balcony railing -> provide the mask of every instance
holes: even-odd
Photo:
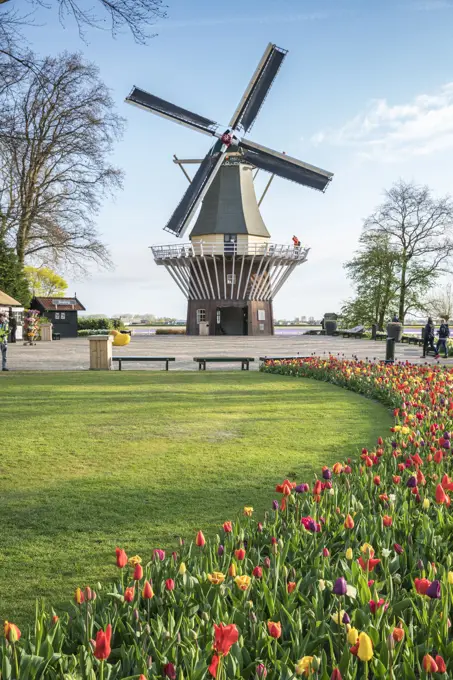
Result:
[[[229,242],[222,244],[218,244],[195,242],[180,245],[176,244],[157,246],[151,246],[155,261],[172,259],[176,258],[181,259],[191,258],[203,256],[225,256],[229,257],[234,256],[265,257],[301,261],[306,260],[309,250],[307,247],[284,244],[260,243],[239,243]]]

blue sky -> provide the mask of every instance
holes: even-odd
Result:
[[[124,140],[117,145],[113,161],[127,173],[123,191],[104,205],[97,226],[111,249],[115,271],[93,270],[88,278],[70,281],[70,294],[75,290],[90,313],[152,312],[158,315],[185,317],[185,300],[166,271],[155,266],[148,245],[174,242],[162,229],[188,183],[172,161],[173,152],[182,157],[200,157],[208,150],[211,139],[125,104],[124,99],[134,85],[222,123],[228,122],[268,41],[290,50],[249,137],[253,140],[334,172],[334,178],[325,195],[276,178],[261,210],[274,242],[288,243],[294,233],[311,248],[309,260],[292,275],[275,300],[276,317],[315,316],[338,309],[351,292],[342,267],[356,247],[363,220],[381,200],[383,190],[401,177],[431,186],[436,194],[446,194],[452,186],[453,118],[453,0],[228,0],[168,0],[168,18],[156,27],[157,36],[145,46],[135,44],[126,32],[114,41],[108,32],[88,30],[85,44],[69,19],[63,28],[55,15],[39,10],[36,20],[47,25],[26,29],[31,45],[42,54],[55,54],[63,50],[78,51],[99,65],[101,76],[112,91],[119,111],[128,120]]]

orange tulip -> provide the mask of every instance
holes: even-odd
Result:
[[[447,497],[441,484],[438,484],[436,488],[435,495],[435,499],[438,504],[443,504],[447,502]]]
[[[287,587],[287,592],[290,594],[295,590],[296,586],[296,582],[288,582]]]
[[[281,634],[281,624],[280,622],[276,622],[268,621],[268,625],[267,623],[269,635],[275,639],[276,639],[280,638]]]
[[[135,566],[134,572],[133,579],[137,581],[142,579],[143,577],[143,569],[141,565],[137,563]]]
[[[19,628],[15,624],[4,621],[4,633],[5,637],[10,643],[14,643],[18,642],[21,636],[21,632]]]
[[[438,672],[438,667],[433,657],[428,654],[426,654],[423,658],[423,660],[422,665],[424,670],[428,673],[434,673]]]
[[[383,518],[383,525],[386,527],[391,527],[393,523],[393,521],[392,517],[388,515],[384,515]]]
[[[117,547],[116,550],[116,563],[118,568],[124,568],[127,564],[128,560],[127,555],[125,551]]]
[[[355,524],[354,525],[354,521],[351,515],[349,514],[345,517],[344,526],[347,529],[353,529]]]
[[[246,551],[242,548],[239,549],[234,551],[236,552],[234,553],[237,560],[240,561],[244,560],[246,553]]]
[[[232,528],[232,522],[230,521],[226,521],[223,525],[223,530],[227,533],[231,533],[233,529]]]
[[[143,592],[142,590],[143,598],[145,599],[151,600],[154,596],[154,593],[152,588],[151,585],[147,579],[144,583]]]

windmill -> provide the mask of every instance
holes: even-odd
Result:
[[[218,123],[161,99],[135,86],[126,101],[150,112],[215,138],[213,145],[201,162],[183,197],[164,229],[178,237],[183,237],[201,203],[201,209],[190,235],[190,243],[182,246],[175,245],[151,247],[156,263],[165,267],[188,300],[187,334],[247,334],[260,335],[273,333],[272,301],[295,267],[307,260],[308,248],[271,244],[270,236],[260,214],[254,190],[252,171],[258,169],[311,188],[324,192],[332,178],[332,173],[256,143],[243,136],[251,129],[287,53],[275,45],[269,43],[226,129],[222,132]]]

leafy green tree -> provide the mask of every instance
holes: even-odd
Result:
[[[391,245],[388,237],[384,235],[365,232],[361,235],[359,242],[359,248],[352,260],[344,265],[348,276],[354,284],[356,289],[356,297],[343,305],[341,315],[343,320],[342,324],[350,326],[361,324],[366,325],[377,324],[378,328],[382,329],[390,308],[395,301],[398,289],[399,255]]]
[[[8,247],[2,238],[0,238],[0,290],[14,298],[25,306],[28,306],[31,296],[26,277],[14,249]]]
[[[427,292],[432,286],[438,276],[449,271],[453,254],[453,202],[450,196],[435,198],[427,186],[420,186],[400,180],[385,193],[385,202],[364,222],[364,234],[385,237],[388,241],[389,246],[398,256],[398,315],[401,323],[410,309],[420,309]]]
[[[64,297],[68,285],[65,279],[51,269],[46,267],[37,268],[32,266],[24,266],[24,272],[28,281],[30,290],[33,296],[42,297]]]

